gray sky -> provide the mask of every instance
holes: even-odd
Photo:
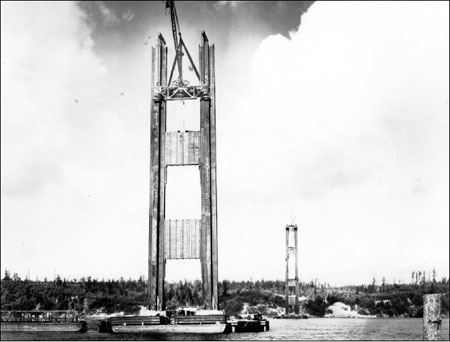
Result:
[[[314,279],[340,285],[372,282],[372,277],[408,281],[412,271],[436,269],[439,277],[449,275],[449,134],[448,79],[449,71],[448,2],[320,2],[313,4],[300,20],[303,2],[219,2],[177,2],[181,30],[191,54],[196,57],[202,29],[216,47],[219,249],[219,279],[284,279],[285,227],[293,218],[299,227],[299,273],[302,281]],[[170,17],[162,2],[1,2],[1,269],[41,278],[52,276],[110,278],[147,276],[149,184],[149,132],[151,49],[160,31],[165,37],[173,57]],[[169,169],[168,191],[174,194],[168,204],[168,216],[175,218],[198,214],[199,197],[198,169]],[[198,261],[170,261],[167,268],[169,280],[201,278]],[[192,187],[185,180],[194,179]]]

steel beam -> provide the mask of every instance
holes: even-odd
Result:
[[[214,45],[210,45],[209,61],[210,77],[210,156],[211,154],[210,161],[211,165],[210,169],[211,175],[211,231],[212,243],[211,247],[212,277],[212,309],[214,310],[218,309],[218,235],[217,220],[218,222],[217,213],[217,163],[216,140],[216,111],[215,88],[215,54]]]
[[[161,86],[166,86],[167,80],[167,49],[162,35],[159,35],[158,43],[155,48],[152,48],[152,74],[150,134],[150,211],[149,223],[150,225],[149,238],[149,308],[155,310],[160,310],[163,306],[164,262],[164,212],[165,190],[165,159],[164,146],[166,114],[166,105],[155,91],[156,87]]]

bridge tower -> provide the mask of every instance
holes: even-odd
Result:
[[[200,259],[203,288],[203,309],[218,310],[218,263],[217,218],[216,155],[215,71],[214,45],[210,45],[206,35],[203,31],[199,48],[199,70],[195,65],[181,37],[181,33],[174,34],[176,54],[169,77],[167,65],[168,52],[164,38],[160,33],[156,45],[152,49],[151,113],[150,152],[150,202],[149,225],[149,281],[148,285],[149,297],[149,310],[165,310],[164,286],[166,263],[167,259]],[[165,220],[167,166],[189,166],[198,165],[200,173],[201,199],[201,219]],[[189,100],[200,100],[200,131],[166,131],[168,101],[186,101]],[[195,71],[199,83],[193,86],[182,78],[182,55],[188,55],[191,70]],[[177,64],[178,79],[171,81]]]
[[[292,300],[290,304],[290,298],[295,294],[295,299],[293,305],[295,314],[299,314],[299,296],[298,273],[298,229],[297,225],[292,224],[286,226],[286,270],[285,293],[285,313],[288,314],[289,312],[289,308],[292,302]]]

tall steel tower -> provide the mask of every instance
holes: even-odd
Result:
[[[214,45],[210,45],[206,34],[202,32],[202,42],[199,48],[199,69],[194,63],[183,41],[173,1],[167,1],[166,6],[171,10],[172,26],[176,54],[168,79],[167,50],[165,39],[159,34],[157,45],[152,50],[151,122],[150,175],[149,254],[149,310],[165,310],[164,286],[166,259],[200,259],[203,288],[203,309],[218,310],[218,252],[217,227],[216,147],[215,77]],[[201,218],[197,219],[165,220],[167,166],[179,166],[198,165],[200,173],[201,195]],[[200,100],[200,131],[166,131],[168,101],[188,101]],[[195,73],[198,84],[192,85],[183,79],[182,56],[187,56],[190,67]],[[177,79],[173,78],[175,69],[178,73]]]
[[[288,314],[289,312],[290,303],[289,299],[295,294],[294,307],[294,311],[297,315],[299,312],[299,297],[298,274],[298,229],[297,225],[290,224],[286,226],[286,271],[285,294],[285,313]]]

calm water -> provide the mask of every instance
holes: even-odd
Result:
[[[270,331],[258,333],[242,333],[213,335],[209,334],[154,334],[150,333],[142,334],[102,334],[92,331],[85,333],[57,333],[41,332],[19,333],[2,333],[1,340],[422,340],[422,318],[382,319],[355,319],[323,318],[321,319],[289,320],[270,320]],[[442,339],[449,340],[449,318],[443,319]]]

